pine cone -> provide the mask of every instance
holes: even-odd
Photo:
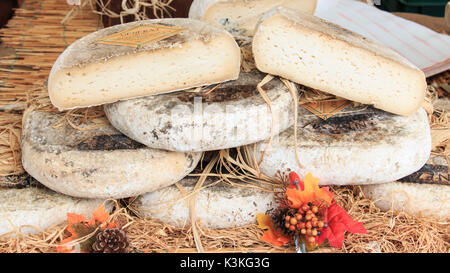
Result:
[[[288,216],[292,217],[297,213],[297,209],[295,209],[285,206],[280,206],[272,213],[271,217],[274,224],[277,229],[280,229],[283,234],[286,235],[292,236],[296,234],[296,231],[294,231],[290,230],[285,227],[285,217]]]
[[[108,228],[102,231],[97,234],[95,243],[92,246],[92,251],[95,253],[126,253],[129,247],[129,243],[126,234],[123,230],[116,228]]]

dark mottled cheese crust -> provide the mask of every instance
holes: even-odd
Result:
[[[245,145],[269,138],[271,134],[271,128],[272,114],[267,104],[257,90],[256,86],[266,75],[255,70],[249,73],[241,72],[237,80],[227,82],[212,86],[203,87],[201,92],[192,92],[193,90],[140,98],[104,105],[105,112],[112,125],[126,135],[133,139],[150,147],[178,151],[202,151],[217,150]],[[274,127],[274,136],[294,124],[294,103],[292,95],[286,86],[276,77],[262,87],[271,101],[273,114],[277,120]]]
[[[365,106],[361,107],[348,107],[344,109],[337,115],[327,120],[323,120],[301,107],[299,109],[297,133],[298,144],[297,149],[302,168],[297,164],[294,146],[294,131],[293,127],[281,133],[278,138],[273,141],[260,166],[262,172],[267,175],[274,176],[278,170],[283,171],[290,169],[296,171],[302,176],[309,172],[318,177],[321,185],[370,184],[388,182],[404,177],[420,169],[425,163],[430,155],[431,145],[430,130],[426,113],[423,109],[408,117],[397,116],[371,107]],[[262,142],[257,145],[256,157],[260,157],[266,144]]]
[[[74,129],[68,125],[54,126],[63,116],[59,114],[31,111],[26,116],[22,137],[22,162],[25,170],[44,185],[58,192],[77,197],[88,198],[121,198],[134,196],[170,185],[178,181],[195,168],[201,154],[197,153],[180,153],[151,149],[127,138],[108,124],[100,128],[83,131]]]

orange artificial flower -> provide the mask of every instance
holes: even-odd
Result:
[[[281,246],[287,243],[295,236],[305,246],[308,251],[313,249],[322,244],[325,240],[329,241],[330,246],[341,248],[344,238],[345,232],[358,233],[366,234],[367,232],[361,223],[353,220],[334,200],[334,194],[330,192],[328,187],[319,187],[319,179],[314,177],[308,172],[303,182],[295,172],[289,172],[289,178],[290,182],[286,190],[286,194],[287,202],[283,202],[278,207],[282,209],[288,207],[287,210],[294,210],[294,212],[290,212],[290,218],[295,213],[295,222],[288,223],[292,231],[294,235],[290,236],[283,235],[282,229],[286,227],[275,227],[270,215],[258,213],[257,218],[258,226],[265,231],[261,239],[276,246]],[[305,229],[300,224],[296,224],[296,222],[302,220],[302,224],[310,224],[310,222],[306,222],[304,218],[300,218],[306,209],[301,207],[305,204],[311,206],[310,202],[318,206],[320,211],[316,211],[321,219],[320,233],[312,234],[304,233],[300,233],[300,229]],[[277,213],[273,216],[280,217]],[[319,203],[324,205],[318,205]]]
[[[314,177],[309,173],[307,173],[303,182],[299,179],[297,174],[295,172],[291,172],[290,175],[291,185],[287,188],[286,193],[287,198],[291,202],[290,207],[299,208],[303,204],[314,201],[319,201],[325,203],[326,206],[330,206],[332,201],[333,197],[331,193],[324,189],[319,187],[318,183],[319,179]],[[300,187],[298,188],[292,186],[294,181],[298,180]]]

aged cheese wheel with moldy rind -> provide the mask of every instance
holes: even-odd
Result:
[[[405,211],[412,214],[418,215],[431,216],[437,218],[450,218],[450,177],[447,162],[444,156],[439,156],[431,155],[427,163],[418,171],[397,181],[383,184],[366,185],[360,186],[366,197],[374,199],[375,205],[385,212],[391,209],[395,211]]]
[[[202,153],[180,153],[148,148],[126,137],[116,130],[109,124],[97,129],[82,131],[74,129],[68,125],[52,127],[63,116],[58,114],[33,111],[26,115],[22,137],[22,161],[24,169],[32,176],[47,187],[61,193],[82,198],[122,198],[135,196],[174,184],[192,171],[200,159]]]
[[[450,218],[450,185],[445,185],[423,184],[403,182],[392,182],[388,183],[362,186],[362,190],[367,198],[371,198],[375,200],[375,205],[385,212],[391,209],[395,211],[405,211],[412,214],[419,215],[430,216],[438,218]]]
[[[215,23],[222,26],[233,35],[242,36],[252,36],[257,23],[262,14],[277,6],[281,5],[288,8],[305,12],[313,15],[317,2],[316,0],[194,0],[189,11],[189,18],[198,19],[211,23]]]
[[[90,219],[92,213],[103,200],[99,199],[80,199],[71,197],[54,192],[47,189],[32,187],[19,189],[12,188],[8,189],[0,189],[0,235],[15,231],[16,227],[22,234],[37,233],[54,225],[62,224],[67,218],[67,213],[72,213],[83,214]],[[38,228],[24,227],[21,226],[32,226]]]
[[[427,115],[425,111],[421,109],[409,117],[395,115],[370,107],[347,107],[335,116],[324,121],[304,108],[299,107],[297,134],[298,142],[297,150],[302,168],[297,164],[294,146],[294,131],[293,127],[283,132],[273,140],[265,155],[260,167],[262,173],[269,176],[274,176],[278,170],[283,171],[290,169],[297,172],[303,178],[308,171],[314,176],[319,178],[320,185],[374,184],[393,181],[419,170],[429,158],[431,147],[431,138]],[[266,146],[266,142],[259,142],[255,148],[257,160],[261,157],[262,152]]]
[[[265,213],[269,210],[275,208],[276,204],[273,192],[268,192],[253,188],[244,188],[236,186],[232,186],[224,182],[214,184],[217,180],[208,177],[203,185],[205,188],[198,192],[195,198],[196,205],[195,210],[196,220],[199,220],[204,227],[215,229],[237,227],[255,223],[257,213]],[[179,189],[174,185],[157,191],[140,196],[135,202],[136,209],[144,216],[150,216],[177,227],[183,227],[190,224],[188,199],[180,200],[184,197]],[[179,182],[182,187],[189,193],[194,187],[198,180],[198,178],[187,177]]]
[[[94,32],[74,42],[59,56],[52,69],[49,78],[49,95],[53,105],[62,110],[111,103],[119,100],[175,91],[236,79],[239,73],[240,65],[240,50],[232,36],[227,32],[220,28],[198,20],[179,18],[163,19],[147,20],[118,25]],[[139,47],[113,44],[98,44],[98,40],[119,32],[139,26],[148,27],[158,25],[181,28],[185,30],[159,41],[145,43]],[[123,42],[130,42],[127,37]]]
[[[267,104],[257,90],[256,85],[264,78],[264,74],[255,70],[249,73],[241,72],[238,80],[223,83],[215,87],[211,86],[204,88],[204,93],[181,92],[151,96],[109,104],[104,106],[105,113],[113,126],[129,137],[150,147],[178,151],[203,151],[216,150],[240,146],[264,140],[271,136],[272,114]],[[274,136],[294,124],[294,105],[292,95],[287,87],[277,77],[263,86],[271,101],[273,113],[275,117],[274,130]],[[292,89],[297,92],[294,84]]]
[[[410,115],[417,111],[423,103],[427,84],[423,72],[391,49],[341,27],[306,13],[292,11],[282,7],[278,7],[265,14],[257,26],[252,44],[252,49],[256,66],[261,71],[283,77],[297,83],[357,102],[370,105],[388,112],[401,115]]]

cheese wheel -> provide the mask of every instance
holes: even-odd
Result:
[[[148,148],[126,137],[116,130],[109,124],[100,128],[82,131],[74,129],[68,125],[64,126],[52,126],[64,116],[58,114],[33,111],[26,115],[22,137],[22,163],[25,170],[37,180],[52,190],[75,197],[88,198],[123,198],[135,196],[174,184],[192,171],[196,166],[201,157],[201,153],[180,153]]]
[[[302,12],[295,12],[279,6],[265,14],[257,26],[253,40],[252,47],[256,66],[261,71],[280,76],[295,82],[360,103],[372,105],[377,108],[399,115],[410,115],[416,112],[423,102],[427,85],[424,73],[404,58],[392,50],[355,33],[321,19]]]
[[[297,162],[294,145],[294,131],[293,127],[281,133],[278,138],[274,139],[266,152],[260,167],[261,172],[266,175],[274,177],[278,170],[284,171],[289,169],[298,173],[302,179],[309,172],[314,176],[319,178],[319,185],[346,185],[373,184],[390,182],[410,174],[420,169],[430,156],[431,144],[430,130],[426,112],[422,109],[408,117],[395,115],[369,107],[346,107],[334,117],[323,120],[301,107],[298,114],[297,134],[298,142],[297,151],[302,168]],[[259,159],[266,146],[266,142],[259,142],[254,150],[257,159]]]
[[[8,189],[0,189],[0,235],[4,235],[11,232],[18,230],[23,234],[36,234],[43,230],[55,225],[62,224],[67,218],[67,213],[72,213],[83,214],[90,219],[92,213],[103,200],[97,199],[79,199],[56,193],[47,189],[32,187],[29,188],[17,189],[12,188]]]
[[[232,80],[237,78],[240,70],[240,50],[232,36],[222,29],[197,20],[181,18],[172,19],[156,19],[129,23],[106,28],[90,34],[74,42],[59,56],[52,68],[48,84],[51,103],[61,110],[99,105],[125,99],[163,93]]]
[[[361,186],[362,190],[366,197],[370,198],[375,200],[375,205],[383,211],[387,211],[391,209],[395,211],[404,211],[415,215],[432,216],[430,217],[450,219],[450,185],[445,185],[425,184],[402,182],[393,182],[389,183]]]
[[[276,135],[294,124],[294,104],[292,96],[288,88],[278,78],[274,78],[263,87],[271,101],[272,111],[257,90],[256,85],[264,78],[264,74],[255,70],[249,73],[241,72],[237,80],[214,86],[205,87],[201,93],[187,92],[181,92],[151,96],[118,102],[104,106],[105,112],[112,125],[124,134],[133,139],[150,147],[176,151],[204,151],[224,149],[254,143],[269,138],[272,132],[272,114],[274,115],[273,134]],[[293,90],[297,92],[294,85]]]
[[[204,188],[199,191],[195,198],[195,210],[196,220],[199,220],[202,226],[213,229],[237,227],[251,224],[256,222],[256,217],[257,213],[266,213],[269,209],[274,209],[277,205],[274,198],[274,193],[268,192],[253,188],[244,188],[236,186],[232,186],[224,182],[218,182],[210,177],[203,184]],[[135,202],[134,206],[142,216],[150,216],[177,227],[183,227],[190,224],[189,201],[176,186],[171,186],[160,190],[140,196]],[[187,193],[193,190],[198,178],[188,177],[179,182]]]
[[[257,23],[262,14],[277,6],[281,5],[288,8],[305,12],[313,15],[317,2],[316,0],[194,0],[189,11],[189,18],[197,19],[205,21],[209,23],[215,23],[220,25],[228,31],[234,36],[252,36]]]
[[[376,206],[383,211],[393,210],[396,211],[404,211],[411,214],[418,215],[429,216],[437,218],[450,218],[450,176],[447,161],[444,156],[431,155],[426,164],[418,171],[397,181],[383,184],[365,185],[360,187],[366,197],[374,200]]]

